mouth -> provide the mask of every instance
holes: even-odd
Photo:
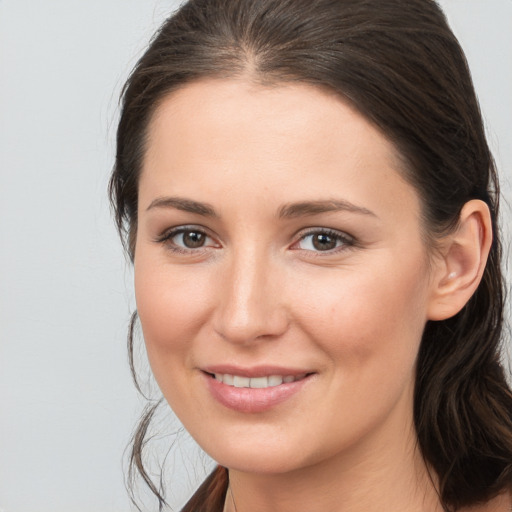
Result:
[[[251,377],[227,373],[213,373],[205,372],[212,378],[230,387],[241,388],[264,389],[278,386],[302,380],[312,374],[304,373],[297,375],[275,375]]]
[[[237,369],[233,367],[225,366],[205,369],[201,370],[206,384],[212,397],[223,406],[241,413],[261,413],[271,410],[290,399],[295,395],[299,394],[315,380],[316,372],[306,372],[274,367],[243,369]]]

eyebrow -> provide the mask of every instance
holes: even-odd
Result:
[[[295,218],[305,216],[312,216],[324,213],[343,211],[359,214],[377,217],[376,214],[366,208],[355,205],[348,201],[331,199],[329,200],[306,201],[287,204],[281,207],[278,211],[278,218]],[[157,208],[171,208],[207,217],[215,218],[219,218],[219,216],[211,204],[205,203],[179,197],[161,197],[153,200],[145,211]]]
[[[218,218],[218,215],[210,204],[178,197],[160,197],[153,200],[146,210],[147,211],[156,208],[172,208],[190,213],[192,213],[207,217]]]
[[[278,213],[279,218],[294,218],[304,216],[311,216],[323,213],[343,211],[377,217],[375,213],[363,207],[355,205],[348,201],[331,199],[329,200],[325,200],[301,202],[288,204],[281,207]]]

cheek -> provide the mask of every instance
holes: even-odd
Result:
[[[157,380],[159,380],[159,374],[166,371],[166,366],[172,366],[176,369],[173,363],[179,359],[186,360],[188,349],[208,314],[207,293],[203,282],[196,273],[184,272],[182,268],[177,272],[171,267],[145,258],[142,254],[135,262],[135,291],[138,314],[140,319],[149,359]]]
[[[141,257],[135,263],[135,283],[136,301],[148,358],[153,375],[165,398],[178,417],[185,418],[189,415],[191,396],[190,380],[194,377],[192,354],[192,348],[208,313],[207,297],[204,284],[197,276],[197,272],[193,275],[180,269],[175,269],[158,261],[145,260]]]
[[[298,301],[304,303],[303,327],[332,358],[336,362],[342,361],[344,368],[351,367],[377,374],[390,370],[385,368],[384,361],[401,371],[414,363],[426,319],[426,290],[425,269],[418,259],[407,265],[395,265],[395,270],[388,265],[387,271],[377,265],[371,272],[368,266],[366,273],[360,270],[348,271],[338,279],[311,280],[307,293]]]

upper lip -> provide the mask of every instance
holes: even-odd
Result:
[[[249,367],[243,367],[226,364],[221,364],[217,365],[210,365],[199,368],[204,372],[212,374],[225,374],[241,376],[250,378],[259,377],[267,377],[275,375],[284,376],[298,376],[313,373],[312,371],[302,368],[293,368],[271,365],[261,365]]]

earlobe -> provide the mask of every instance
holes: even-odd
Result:
[[[457,228],[443,243],[442,251],[435,266],[432,284],[432,291],[428,314],[428,320],[443,320],[451,317],[458,313],[470,299],[480,283],[486,264],[492,241],[492,227],[491,218],[488,206],[481,200],[471,200],[465,204],[461,211]]]

